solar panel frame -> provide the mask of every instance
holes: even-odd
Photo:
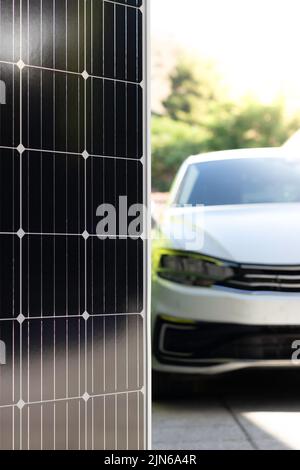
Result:
[[[124,240],[124,235],[109,241],[99,240],[93,232],[94,220],[88,217],[87,205],[118,198],[118,189],[122,184],[122,168],[126,167],[125,188],[128,192],[130,202],[149,204],[150,181],[148,63],[149,31],[148,0],[103,0],[103,27],[107,22],[106,12],[113,12],[114,28],[125,20],[136,21],[133,52],[128,51],[126,62],[135,65],[135,75],[126,73],[126,66],[121,64],[123,50],[116,57],[116,43],[122,49],[120,37],[116,31],[113,38],[114,62],[105,70],[105,55],[103,55],[103,76],[95,75],[88,49],[87,21],[95,0],[66,0],[66,49],[72,56],[72,45],[68,41],[68,7],[77,5],[78,45],[83,34],[85,46],[78,48],[77,67],[75,57],[68,65],[68,54],[57,56],[54,24],[44,30],[42,20],[47,22],[49,15],[42,7],[51,4],[54,18],[58,0],[0,0],[0,38],[5,39],[0,46],[0,78],[6,86],[8,108],[0,107],[0,159],[12,183],[12,203],[0,221],[0,255],[4,262],[0,272],[1,283],[7,291],[0,303],[0,341],[3,336],[7,346],[5,364],[0,365],[0,431],[1,449],[141,449],[150,447],[150,320],[149,316],[150,266],[149,218],[146,214],[144,236],[138,240]],[[115,271],[111,273],[109,263],[102,273],[111,278],[102,296],[106,300],[107,289],[114,285],[115,293],[106,308],[93,308],[96,286],[88,275],[89,263],[95,263],[94,252],[89,249],[98,240],[104,255],[109,247]],[[90,115],[87,103],[93,103],[92,82],[101,84],[99,96],[103,99],[102,113],[103,143],[95,146],[92,135],[87,136]],[[98,165],[100,161],[110,167],[110,178],[114,178],[114,190],[102,194],[92,191],[88,197],[87,183],[92,181],[91,161]],[[57,203],[55,174],[65,174],[66,188],[63,204]],[[40,34],[39,51],[33,43],[30,18],[34,6],[41,21],[34,34]],[[114,366],[100,386],[98,368],[94,369],[95,357],[109,370],[113,360]],[[131,184],[135,177],[139,183],[135,199]],[[124,273],[117,268],[117,256],[121,257]],[[51,53],[45,59],[42,50],[50,46]],[[74,201],[77,196],[78,221],[74,224],[76,208]],[[65,99],[65,107],[58,114],[56,104],[62,105]],[[51,91],[58,94],[50,106]],[[136,276],[137,290],[129,284]],[[104,407],[97,415],[97,402]],[[0,193],[8,182],[0,182]],[[104,165],[102,181],[108,176]],[[105,109],[104,101],[115,104]],[[127,44],[130,39],[129,30],[125,33]],[[6,25],[11,14],[11,29]],[[96,346],[103,351],[95,356]],[[138,260],[135,266],[132,261],[136,255]],[[98,427],[95,433],[95,422],[98,418]],[[116,139],[121,128],[121,139]],[[69,187],[70,170],[73,174]],[[51,33],[53,42],[48,46]],[[3,15],[3,5],[8,8]]]

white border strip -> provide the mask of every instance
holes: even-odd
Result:
[[[147,238],[145,242],[145,269],[144,292],[145,313],[144,317],[145,321],[144,332],[144,353],[145,375],[145,388],[146,392],[145,397],[145,448],[149,451],[152,447],[152,368],[151,343],[151,210],[147,210],[146,228]],[[148,209],[151,205],[151,96],[150,92],[151,70],[150,23],[150,0],[143,0],[143,5],[141,8],[143,15],[143,87],[144,91],[143,95],[144,121],[144,150],[143,154],[144,172],[144,199]]]

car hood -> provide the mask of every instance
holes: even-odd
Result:
[[[291,204],[267,204],[211,207],[205,208],[171,208],[166,210],[161,227],[163,234],[169,234],[166,238],[168,247],[193,251],[226,260],[241,263],[292,265],[300,264],[300,203]],[[180,224],[185,225],[184,236],[177,236],[169,235],[176,233]],[[192,244],[187,240],[194,240]]]

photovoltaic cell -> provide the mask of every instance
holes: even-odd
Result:
[[[25,151],[22,157],[22,172],[23,178],[22,193],[23,227],[26,232],[36,233],[63,234],[82,234],[85,229],[85,168],[84,159],[70,154],[61,154],[41,152],[29,152]]]
[[[87,354],[89,367],[87,388],[90,395],[103,395],[107,392],[112,393],[118,390],[123,393],[128,390],[133,391],[140,389],[143,384],[144,365],[143,360],[143,323],[141,317],[136,315],[121,316],[99,317],[93,317],[89,323],[87,332],[88,338],[88,349]],[[137,351],[140,358],[139,362],[136,361],[137,355]],[[112,373],[107,373],[108,369],[112,369]],[[105,381],[101,380],[104,373]],[[101,370],[101,374],[96,373]]]
[[[62,316],[77,316],[84,313],[84,305],[85,299],[84,290],[85,280],[85,243],[83,237],[77,236],[25,235],[22,241],[23,260],[22,267],[22,310],[23,314],[29,317]]]
[[[146,320],[146,243],[139,234],[130,239],[128,227],[136,219],[128,209],[146,202],[146,164],[144,127],[145,79],[143,50],[145,39],[145,2],[137,0],[0,0],[0,449],[143,449],[146,445]],[[116,211],[115,222],[99,235],[98,228],[106,214],[107,205]]]
[[[82,318],[71,321],[63,318],[35,320],[28,320],[24,321],[23,326],[24,331],[22,349],[23,353],[22,376],[23,400],[30,403],[35,402],[52,401],[64,399],[80,397],[85,393],[85,359],[84,355],[85,347],[85,322]]]
[[[68,2],[57,0],[48,1],[32,0],[24,0],[22,3],[22,48],[23,52],[22,57],[25,63],[34,66],[71,72],[76,72],[81,73],[84,68],[84,56],[85,52],[84,37],[85,28],[84,19],[84,0],[68,0]]]
[[[96,237],[92,237],[88,240],[87,247],[87,287],[88,311],[93,314],[140,313],[143,308],[143,244],[141,240],[100,240]]]
[[[20,5],[21,7],[20,1],[14,1],[0,0],[0,29],[1,33],[0,52],[0,60],[3,61],[14,62],[16,58],[19,61],[20,55]]]
[[[142,20],[141,13],[121,5],[115,5],[111,2],[106,2],[102,14],[102,20],[104,20],[105,30],[103,37],[103,56],[95,56],[95,48],[91,49],[91,70],[93,75],[97,71],[101,73],[101,64],[102,66],[102,74],[106,77],[115,78],[139,83],[142,79],[142,62],[136,63],[136,59],[139,53],[141,53],[138,37],[141,32],[142,24]],[[115,55],[110,54],[108,50],[115,50]]]
[[[92,157],[87,160],[87,179],[91,182],[90,186],[87,190],[87,225],[89,234],[96,234],[97,224],[99,221],[97,214],[97,209],[103,204],[110,204],[116,207],[116,231],[109,235],[115,235],[118,233],[124,236],[128,236],[128,231],[127,224],[124,228],[120,224],[118,215],[122,209],[121,204],[120,197],[122,197],[126,207],[126,211],[135,204],[143,204],[143,165],[138,161],[134,161],[107,159]],[[127,215],[126,219],[129,224],[133,217]],[[131,181],[135,182],[134,186]]]
[[[141,0],[112,0],[112,2],[116,2],[118,3],[127,5],[132,6],[141,7],[143,3],[143,1]]]
[[[0,149],[0,228],[0,232],[17,232],[20,226],[20,164],[19,153],[10,149]]]
[[[0,379],[1,383],[0,396],[0,407],[16,404],[19,400],[20,394],[20,346],[19,342],[20,332],[20,325],[12,320],[1,322],[1,340],[6,347],[6,365],[2,363],[0,370]],[[3,423],[1,421],[1,435],[6,428],[2,428]]]
[[[0,62],[0,82],[3,85],[1,91],[0,102],[5,104],[0,104],[0,121],[1,125],[0,130],[0,138],[1,146],[12,147],[17,147],[20,142],[20,101],[19,97],[20,93],[20,74],[18,68],[10,64],[4,64]]]
[[[55,72],[48,70],[26,67],[22,73],[22,119],[23,129],[22,142],[25,147],[30,149],[58,151],[76,153],[81,153],[85,150],[84,135],[84,117],[85,113],[84,102],[84,80],[80,75]]]
[[[133,83],[117,82],[95,78],[89,78],[86,85],[87,89],[86,95],[87,99],[87,121],[90,132],[87,136],[86,146],[89,153],[93,155],[108,156],[123,158],[138,159],[142,158],[143,148],[143,111],[142,89]]]
[[[20,245],[18,236],[14,235],[7,235],[1,234],[0,237],[0,310],[0,321],[8,319],[16,318],[20,312]]]

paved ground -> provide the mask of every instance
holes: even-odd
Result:
[[[238,373],[220,378],[202,382],[195,380],[183,383],[182,379],[174,381],[167,389],[173,392],[168,398],[154,403],[153,408],[153,449],[196,450],[238,450],[257,449],[261,450],[278,449],[295,449],[300,450],[300,370],[295,371],[263,371],[257,372],[251,371]]]

